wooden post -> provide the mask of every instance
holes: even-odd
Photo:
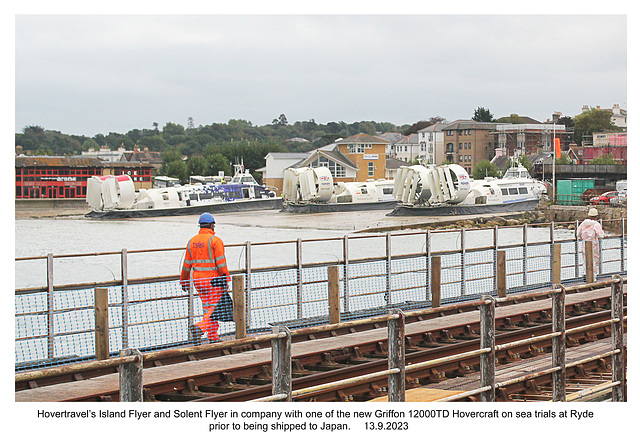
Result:
[[[489,304],[485,304],[480,307],[480,323],[481,331],[480,348],[490,348],[490,352],[480,355],[481,387],[489,386],[491,389],[481,394],[481,401],[488,402],[495,402],[495,360],[496,356],[495,345],[495,300],[490,296],[483,296],[483,300],[491,302]]]
[[[617,402],[621,402],[626,401],[625,394],[626,390],[625,385],[625,372],[624,342],[623,303],[624,298],[622,278],[616,274],[613,278],[618,280],[611,287],[611,291],[612,319],[620,320],[612,325],[612,347],[621,351],[612,356],[612,381],[621,383],[612,389],[612,401]]]
[[[553,393],[553,402],[562,402],[566,401],[566,346],[565,323],[565,289],[560,285],[554,285],[553,288],[560,291],[552,295],[552,331],[562,333],[559,336],[552,338],[552,367],[559,367],[561,369],[552,373]]]
[[[336,324],[340,322],[340,294],[339,271],[339,267],[336,265],[328,267],[328,293],[329,315],[329,324]]]
[[[287,335],[283,338],[272,339],[271,343],[272,357],[272,395],[286,394],[287,398],[281,401],[291,401],[292,375],[291,348],[291,332],[284,326],[279,325],[272,327],[272,334],[283,333]]]
[[[241,339],[247,336],[246,314],[245,307],[245,296],[244,277],[242,274],[233,276],[232,281],[233,315],[235,326],[235,335],[236,339]]]
[[[399,369],[399,372],[388,376],[388,402],[405,402],[405,347],[404,343],[405,333],[405,318],[403,313],[398,309],[393,309],[389,314],[397,314],[400,316],[388,320],[388,369]]]
[[[97,360],[104,360],[109,358],[109,330],[108,307],[108,288],[94,288],[95,322],[95,356]]]
[[[441,301],[441,257],[437,256],[431,258],[431,280],[430,284],[431,290],[431,297],[432,307],[440,307]]]
[[[558,285],[561,284],[561,258],[562,246],[558,243],[554,243],[552,246],[552,278],[551,276],[552,285],[554,284]]]
[[[498,297],[502,298],[506,297],[506,292],[507,288],[506,283],[506,251],[502,250],[497,252],[497,260],[496,269],[497,281],[496,279]]]
[[[594,273],[593,250],[593,241],[584,241],[585,247],[585,259],[586,281],[588,283],[594,283]]]
[[[55,310],[54,301],[53,266],[53,254],[49,253],[47,256],[47,357],[53,360],[55,351],[54,348],[54,308]]]
[[[120,351],[120,357],[133,356],[138,356],[137,360],[132,362],[121,364],[119,370],[120,402],[143,402],[143,355],[136,349],[124,349]]]

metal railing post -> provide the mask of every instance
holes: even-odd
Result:
[[[612,346],[614,350],[619,350],[619,353],[612,355],[611,359],[612,369],[612,382],[621,382],[612,389],[612,401],[617,402],[621,402],[626,401],[625,394],[625,367],[624,344],[624,327],[623,316],[624,318],[623,305],[624,296],[623,289],[623,283],[619,274],[612,277],[618,281],[612,284],[611,289],[611,293],[612,319],[619,320],[612,325]]]
[[[574,240],[575,238],[575,253],[574,257],[575,265],[575,278],[579,278],[580,276],[580,266],[579,241],[577,233],[577,230],[579,226],[579,222],[577,219],[575,222]]]
[[[462,228],[460,232],[461,250],[461,280],[460,287],[461,296],[465,295],[466,288],[465,273],[465,260],[466,254],[465,243],[466,229]]]
[[[350,312],[349,299],[349,239],[348,235],[344,235],[343,240],[343,253],[344,269],[343,273],[344,281],[344,308],[345,312]]]
[[[302,262],[302,241],[299,237],[296,242],[296,254],[297,276],[297,318],[302,319],[303,306],[302,302],[303,298],[303,288],[302,281],[303,283]]]
[[[391,305],[391,234],[387,232],[386,237],[386,292],[385,299],[388,307]]]
[[[237,275],[232,278],[233,317],[235,326],[235,335],[236,339],[241,339],[247,337],[246,315],[244,277],[243,275]]]
[[[109,358],[109,326],[108,303],[108,288],[94,288],[94,303],[95,325],[95,356],[97,360],[104,360]]]
[[[138,358],[131,362],[120,364],[119,370],[120,402],[143,402],[143,357],[139,350],[128,348],[120,351],[120,357],[135,356]]]
[[[425,267],[426,271],[425,284],[425,302],[429,302],[429,287],[431,272],[430,264],[431,254],[430,238],[431,238],[430,230],[426,230],[425,253]]]
[[[128,310],[129,306],[128,295],[128,271],[127,250],[125,247],[121,252],[121,267],[122,289],[121,297],[122,301],[122,313],[121,317],[122,323],[122,348],[128,348],[129,338],[129,321]]]
[[[527,265],[528,261],[528,240],[527,233],[528,227],[526,223],[523,226],[523,286],[527,286],[528,281],[527,274],[528,269]]]
[[[247,329],[251,325],[252,317],[251,311],[252,305],[252,294],[251,296],[252,282],[251,278],[252,272],[252,263],[251,242],[246,240],[245,247],[245,270],[246,274],[245,287],[245,293],[246,299],[245,303],[246,311],[246,320],[245,325]]]
[[[292,382],[291,339],[291,334],[289,330],[286,326],[279,325],[272,327],[272,333],[276,334],[281,333],[285,333],[285,337],[272,339],[271,343],[272,357],[272,395],[279,395],[283,394],[287,396],[283,401],[291,402]]]
[[[494,264],[497,268],[498,262],[498,226],[496,225],[493,229],[493,256]],[[494,284],[493,288],[497,290],[499,286],[498,281],[498,275],[497,271],[494,271]]]
[[[490,296],[482,296],[483,300],[491,302],[488,304],[483,304],[480,308],[480,315],[481,319],[480,326],[481,333],[480,348],[490,348],[489,353],[484,353],[480,356],[481,386],[491,388],[481,394],[481,401],[488,402],[495,402],[495,360],[496,356],[495,343],[495,300]]]
[[[554,284],[553,288],[560,291],[552,295],[552,332],[559,332],[562,334],[552,338],[552,367],[559,367],[561,369],[552,373],[553,393],[553,402],[562,402],[566,401],[566,355],[565,300],[565,290],[563,286]]]
[[[49,253],[47,256],[47,357],[51,359],[55,357],[54,354],[54,329],[54,293],[53,270],[53,254]]]
[[[391,314],[397,314],[400,316],[388,319],[388,369],[399,369],[399,372],[388,375],[388,402],[405,402],[405,342],[405,317],[403,312],[398,309],[394,309],[389,312]]]
[[[624,253],[625,231],[625,219],[621,217],[621,240],[620,255],[621,259],[620,264],[620,270],[621,272],[625,271],[624,260]]]

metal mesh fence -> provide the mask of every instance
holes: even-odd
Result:
[[[96,358],[97,341],[105,340],[112,355],[123,348],[132,347],[145,351],[198,344],[210,338],[193,334],[192,325],[206,326],[207,299],[197,292],[198,284],[190,291],[184,290],[177,280],[108,286],[108,336],[96,335],[95,289],[91,288],[15,293],[15,371],[20,371]],[[342,321],[384,314],[391,306],[406,309],[430,307],[433,298],[431,261],[435,256],[440,258],[440,294],[442,304],[472,299],[485,294],[496,294],[497,279],[496,262],[498,251],[505,251],[507,293],[550,287],[553,250],[551,241],[529,242],[507,246],[466,247],[461,242],[447,251],[431,252],[425,239],[413,239],[420,252],[400,255],[388,250],[384,258],[361,259],[332,262],[339,267],[339,304]],[[300,264],[235,273],[244,277],[245,321],[247,335],[253,335],[270,330],[273,325],[284,324],[294,329],[329,323],[329,263],[308,265]],[[626,272],[626,237],[615,236],[602,239],[598,248],[599,260],[597,272],[603,277]],[[552,241],[561,246],[561,279],[564,284],[585,281],[585,269],[580,243],[575,240]],[[222,340],[235,338],[236,328],[230,306],[225,308],[219,303],[215,318],[218,324],[217,332]],[[452,240],[462,240],[454,235]]]

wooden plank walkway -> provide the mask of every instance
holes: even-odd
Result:
[[[223,372],[251,365],[271,364],[271,349],[261,349],[225,356],[144,369],[143,378],[145,387],[150,387],[158,384],[167,379],[180,379],[185,380],[197,377],[202,374]],[[52,402],[95,397],[96,392],[106,395],[117,395],[119,391],[119,376],[117,373],[94,378],[15,392],[15,402]],[[381,328],[367,331],[297,343],[292,343],[292,355],[293,359],[320,352],[356,346],[363,343],[383,341],[387,339],[387,328]],[[407,324],[405,330],[407,334],[432,330],[446,329],[479,321],[479,310],[445,316],[438,318]],[[496,317],[504,317],[528,311],[551,309],[551,299],[547,299],[510,305],[496,308]],[[610,288],[605,288],[566,295],[566,304],[592,300],[611,293]]]
[[[460,392],[464,392],[480,388],[480,376],[479,372],[460,377],[448,379],[427,386],[406,390],[406,402],[427,402],[453,395]],[[496,370],[496,383],[504,382],[551,368],[551,353],[524,359],[499,366]],[[612,350],[612,338],[606,338],[567,349],[566,354],[567,364]],[[370,401],[381,402],[387,402],[389,397],[383,396]]]

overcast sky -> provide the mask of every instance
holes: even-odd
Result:
[[[488,108],[496,118],[514,113],[545,121],[556,111],[574,117],[584,105],[609,108],[616,103],[627,109],[627,17],[623,15],[150,15],[17,15],[15,21],[15,128],[18,133],[27,125],[40,125],[46,129],[89,136],[147,128],[171,122],[185,125],[191,116],[196,126],[242,119],[264,126],[284,112],[289,122],[312,120],[325,124],[332,121],[387,121],[401,126],[438,115],[450,121],[471,118],[477,106]]]

